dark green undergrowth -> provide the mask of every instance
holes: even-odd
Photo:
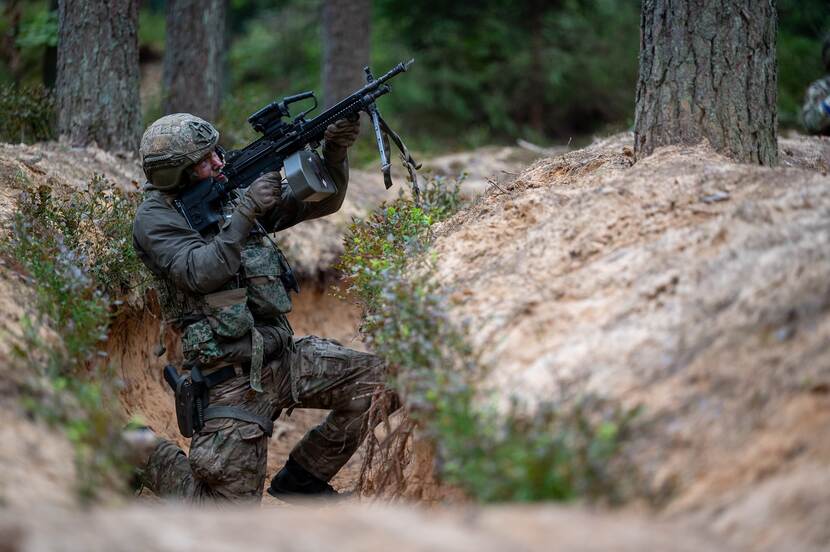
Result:
[[[362,328],[369,347],[391,363],[395,387],[403,397],[411,419],[436,443],[438,474],[444,482],[459,487],[477,501],[503,501],[567,500],[579,497],[616,501],[625,497],[634,472],[623,451],[637,413],[595,396],[574,397],[564,405],[549,403],[528,406],[515,399],[483,395],[477,384],[488,370],[468,344],[469,329],[453,323],[448,317],[446,300],[428,278],[434,260],[429,249],[432,225],[452,215],[460,206],[457,184],[436,179],[426,184],[420,206],[403,199],[384,206],[364,220],[355,222],[347,235],[341,267],[352,291],[363,304],[365,314]]]
[[[21,373],[27,375],[22,384],[24,403],[31,413],[64,430],[75,447],[78,491],[83,500],[93,499],[101,489],[122,489],[125,467],[119,437],[123,421],[117,399],[119,383],[101,347],[106,339],[110,318],[121,302],[113,299],[142,283],[143,272],[131,246],[130,229],[138,199],[118,189],[101,177],[94,177],[86,189],[58,195],[49,187],[32,187],[21,175],[23,191],[19,198],[12,226],[0,244],[5,264],[22,275],[35,294],[35,304],[21,321],[22,333],[11,351]]]
[[[54,96],[53,92],[41,85],[31,85],[1,84],[0,89],[0,142],[19,143],[30,143],[55,139],[55,128],[56,112]]]

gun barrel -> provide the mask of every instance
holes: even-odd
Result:
[[[385,74],[378,78],[377,78],[375,82],[382,83],[403,72],[406,72],[410,66],[414,63],[414,58],[405,62],[401,62],[396,65]]]
[[[367,111],[368,104],[392,90],[385,82],[405,71],[414,63],[414,58],[408,61],[399,63],[382,76],[368,83],[364,87],[353,93],[308,122],[304,131],[307,135],[323,137],[321,132],[329,124],[352,113]]]

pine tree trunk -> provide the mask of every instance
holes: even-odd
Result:
[[[44,50],[43,61],[43,69],[42,73],[43,79],[43,83],[46,88],[54,88],[55,86],[57,73],[57,46],[49,46],[47,45]],[[58,13],[58,0],[50,0],[49,5],[50,12]]]
[[[323,79],[324,103],[327,108],[338,100],[365,84],[365,75],[362,69],[369,64],[371,0],[324,0],[323,9]]]
[[[7,23],[7,29],[0,37],[0,55],[8,67],[13,81],[19,85],[23,67],[20,47],[18,46],[17,41],[20,31],[20,27],[22,15],[22,7],[19,0],[12,0],[5,3],[2,13],[3,18]]]
[[[58,109],[58,132],[62,138],[77,146],[93,143],[106,150],[136,152],[142,126],[139,90],[138,40],[137,35],[139,0],[110,0],[106,2],[90,2],[82,0],[59,0],[58,63],[56,85]]]
[[[225,53],[226,0],[168,0],[166,20],[166,40],[163,64],[163,87],[164,91],[163,110],[166,114],[180,112],[190,113],[212,122],[219,114],[222,96]]]
[[[642,0],[640,68],[636,97],[635,128],[635,151],[638,158],[649,155],[657,147],[672,144],[695,144],[707,139],[716,151],[740,161],[770,165],[777,164],[777,70],[776,47],[777,19],[775,0]]]

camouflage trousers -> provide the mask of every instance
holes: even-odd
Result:
[[[262,382],[264,393],[257,393],[251,389],[247,376],[238,376],[211,388],[210,405],[240,407],[260,416],[275,420],[284,408],[311,408],[331,410],[327,418],[306,434],[290,453],[291,457],[310,473],[325,481],[330,480],[356,451],[367,431],[367,414],[373,392],[386,383],[386,365],[378,356],[346,348],[334,341],[312,336],[296,340],[292,351],[263,366]],[[234,419],[221,418],[207,421],[201,431],[192,438],[189,459],[178,446],[169,441],[162,442],[155,449],[144,472],[144,484],[157,495],[199,502],[210,500],[248,500],[257,503],[261,498],[266,477],[268,437],[259,425]]]

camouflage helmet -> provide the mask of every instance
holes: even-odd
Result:
[[[219,133],[211,124],[196,116],[185,113],[177,113],[162,117],[150,125],[143,134],[139,151],[144,172],[146,176],[156,188],[165,191],[176,189],[182,184],[186,169],[195,164],[215,147],[218,141]]]

